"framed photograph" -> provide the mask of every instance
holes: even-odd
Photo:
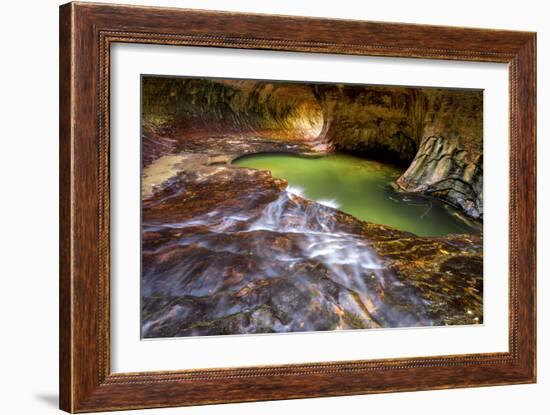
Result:
[[[536,198],[536,34],[525,32],[82,3],[70,3],[60,7],[60,407],[68,413],[527,383],[536,381],[536,326],[535,322]]]

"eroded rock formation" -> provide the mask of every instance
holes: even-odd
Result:
[[[480,93],[463,101],[460,91],[394,88],[316,87],[305,84],[269,84],[258,82],[187,79],[145,78],[143,86],[142,275],[142,336],[152,337],[414,326],[481,323],[483,287],[482,239],[475,235],[453,235],[435,238],[424,238],[386,226],[365,222],[332,208],[308,200],[289,192],[285,181],[272,177],[269,172],[232,166],[230,161],[244,154],[279,151],[306,154],[324,154],[333,150],[349,151],[410,166],[396,184],[406,191],[432,194],[462,208],[473,217],[482,217],[482,165]]]
[[[412,88],[342,85],[329,85],[270,83],[254,81],[159,78],[144,78],[143,91],[143,126],[142,133],[144,166],[162,155],[177,154],[183,151],[181,138],[198,141],[195,150],[185,143],[185,151],[204,151],[201,142],[205,137],[211,140],[217,139],[219,148],[223,153],[231,150],[227,147],[239,148],[238,152],[253,153],[275,147],[277,151],[320,153],[340,150],[410,167],[396,183],[403,191],[433,195],[461,209],[471,217],[482,218],[483,214],[483,97],[482,92],[433,88]]]
[[[481,92],[446,91],[438,94],[435,90],[430,98],[422,139],[417,154],[407,170],[396,182],[404,191],[435,195],[448,203],[460,208],[470,216],[476,218],[483,218],[483,104]]]
[[[177,174],[165,182],[143,201],[143,260],[142,265],[143,337],[151,337],[373,328],[482,323],[482,246],[480,237],[472,235],[455,235],[443,238],[423,238],[385,226],[365,222],[332,208],[309,201],[286,191],[287,182],[271,177],[270,172],[229,166],[200,164],[208,160],[199,156],[195,160],[183,159]]]

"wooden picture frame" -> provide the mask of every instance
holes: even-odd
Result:
[[[536,256],[536,34],[525,32],[309,18],[98,4],[70,3],[60,7],[60,408],[69,412],[83,412],[328,396],[527,383],[536,382],[535,264]],[[110,373],[109,272],[109,94],[110,46],[116,42],[268,50],[507,63],[509,67],[510,105],[510,187],[509,352],[413,358],[297,364],[278,366],[135,373]]]

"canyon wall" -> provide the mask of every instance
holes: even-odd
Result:
[[[249,153],[286,152],[314,155],[343,151],[402,165],[404,173],[395,184],[405,191],[432,194],[475,214],[481,194],[481,94],[447,90],[277,83],[252,81],[151,78],[143,79],[142,134],[142,218],[141,333],[144,338],[234,334],[478,324],[483,323],[483,236],[468,233],[423,237],[391,227],[365,221],[292,192],[286,180],[272,176],[270,171],[232,165],[231,160]]]
[[[428,108],[426,112],[422,137],[417,154],[407,170],[397,181],[397,185],[405,191],[433,195],[461,209],[469,216],[482,219],[483,215],[483,96],[481,91],[477,92],[456,90],[434,90],[429,91]]]
[[[332,151],[346,151],[365,157],[401,165],[407,169],[395,184],[401,191],[431,195],[459,208],[471,217],[483,218],[483,91],[326,84],[179,78],[144,77],[142,88],[142,116],[143,162],[145,166],[159,156],[180,153],[182,139],[187,140],[185,149],[189,151],[189,139],[218,141],[221,148],[232,142],[250,143],[246,152],[260,152],[267,148],[309,154],[325,154]]]

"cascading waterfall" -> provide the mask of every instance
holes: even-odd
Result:
[[[142,176],[141,326],[143,337],[151,338],[205,335],[286,332],[438,325],[477,324],[483,321],[483,231],[481,219],[483,215],[483,91],[477,90],[205,78],[142,76],[141,129]]]
[[[162,319],[176,318],[182,321],[217,321],[239,315],[245,315],[232,330],[239,333],[335,330],[333,329],[425,326],[432,324],[425,312],[427,304],[389,270],[364,238],[341,230],[335,216],[343,214],[326,204],[311,202],[300,197],[300,189],[289,188],[259,211],[211,211],[186,222],[148,226],[145,231],[180,231],[182,236],[175,242],[174,249],[187,249],[186,254],[178,264],[177,271],[166,275],[167,281],[159,282],[159,269],[150,272],[157,278],[149,278],[145,268],[142,295],[153,298],[157,296],[186,299],[185,303],[177,302],[161,315],[152,315],[143,320],[143,330],[146,335],[150,327],[160,325]],[[239,301],[239,292],[260,291],[255,301]],[[267,284],[278,284],[267,299],[262,297],[261,287]],[[201,334],[204,328],[190,325],[188,334]]]
[[[422,324],[427,325],[426,319],[411,313],[399,312],[392,308],[387,307],[380,292],[375,292],[370,288],[376,285],[378,290],[384,291],[388,288],[403,287],[403,285],[384,265],[373,249],[369,247],[367,241],[352,234],[338,231],[335,226],[336,222],[333,218],[334,208],[324,203],[309,203],[304,211],[303,204],[296,203],[296,198],[302,196],[303,190],[290,187],[280,197],[265,208],[260,218],[253,223],[250,230],[263,230],[274,232],[296,233],[303,236],[298,256],[292,259],[299,261],[311,259],[322,263],[327,269],[332,280],[358,296],[361,308],[366,309],[371,318],[378,322],[386,322],[393,326]],[[422,301],[409,291],[407,301],[412,301],[421,307]]]

